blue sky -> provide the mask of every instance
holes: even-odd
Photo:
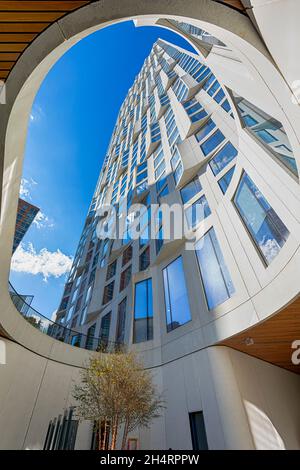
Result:
[[[76,249],[89,205],[120,106],[154,43],[159,37],[185,48],[192,50],[186,41],[168,30],[156,27],[143,27],[135,28],[133,22],[124,22],[94,33],[70,49],[52,68],[43,82],[34,102],[30,119],[23,171],[23,179],[22,191],[23,197],[41,209],[40,220],[32,225],[23,239],[22,248],[16,261],[19,271],[11,271],[11,282],[19,293],[34,295],[33,306],[43,314],[50,317],[59,304],[66,278],[61,272],[66,270]]]

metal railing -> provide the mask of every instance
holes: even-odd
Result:
[[[115,342],[110,341],[104,337],[96,337],[91,335],[87,335],[75,330],[68,328],[45,317],[31,306],[27,301],[27,299],[32,300],[32,296],[19,295],[10,282],[9,284],[9,291],[12,301],[16,308],[26,321],[27,321],[35,328],[47,335],[59,341],[78,347],[90,350],[106,353],[111,353],[119,351],[123,348],[123,345]]]

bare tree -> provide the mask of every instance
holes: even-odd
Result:
[[[112,354],[99,354],[97,358],[92,358],[87,366],[81,373],[81,383],[74,387],[73,395],[77,402],[76,413],[80,420],[90,420],[95,421],[99,435],[99,450],[107,448],[109,441],[111,451],[116,448],[118,434],[121,426],[123,426],[122,449],[126,446],[128,433],[139,427],[148,427],[153,419],[158,416],[163,406],[163,402],[154,385],[151,373],[145,369],[134,353],[119,352]]]

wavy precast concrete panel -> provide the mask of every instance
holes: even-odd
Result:
[[[212,376],[213,387],[216,398],[222,429],[227,430],[224,434],[225,448],[229,450],[250,450],[254,448],[254,445],[250,429],[248,420],[231,362],[230,356],[227,348],[219,347],[213,347],[206,350],[210,368],[210,372]]]
[[[228,348],[227,353],[230,359],[236,382],[237,382],[240,395],[246,411],[251,432],[256,448],[267,449],[282,448],[282,443],[278,437],[280,437],[286,449],[300,449],[300,436],[299,432],[300,412],[299,402],[300,390],[300,377],[283,369],[234,350]]]
[[[47,365],[47,360],[9,341],[4,340],[6,345],[6,364],[0,366],[0,430],[0,449],[22,449],[24,441],[35,405],[40,384]]]
[[[32,352],[9,340],[3,339],[6,349],[6,363],[0,366],[0,449],[42,449],[48,426],[50,420],[61,414],[70,406],[75,404],[72,394],[73,386],[79,382],[81,368],[52,361]],[[90,445],[90,436],[83,432],[78,441],[78,446],[88,449]]]
[[[300,103],[300,65],[298,60],[295,60],[295,50],[299,44],[300,38],[299,24],[300,4],[298,0],[271,0],[267,2],[264,0],[251,0],[252,7],[252,11],[260,31],[269,50],[273,56],[281,72],[294,92],[295,99]],[[275,30],[278,34],[273,34]]]
[[[64,409],[68,408],[75,403],[72,397],[72,393],[75,383],[78,383],[80,379],[80,369],[51,361],[47,361],[47,365],[39,389],[29,427],[24,444],[24,448],[33,449],[42,449],[44,443],[49,421],[63,413]]]

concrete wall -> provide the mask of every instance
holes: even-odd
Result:
[[[300,449],[300,410],[299,406],[300,386],[300,377],[294,374],[236,351],[223,347],[212,347],[187,356],[152,370],[154,380],[164,396],[166,407],[161,417],[154,420],[150,429],[135,430],[130,436],[139,439],[139,449],[192,449],[188,412],[203,410],[209,449]],[[42,449],[49,421],[60,414],[72,404],[72,389],[79,377],[80,369],[43,358],[8,340],[4,340],[6,348],[6,365],[0,365],[0,449]],[[79,426],[76,443],[76,449],[90,449],[92,429],[90,423],[83,423]]]
[[[42,449],[48,426],[50,420],[63,413],[64,409],[69,407],[72,402],[72,391],[73,385],[79,378],[80,368],[53,361],[36,354],[9,340],[3,339],[6,350],[6,364],[0,365],[0,449]],[[78,448],[90,448],[90,433],[79,433],[77,444]]]

